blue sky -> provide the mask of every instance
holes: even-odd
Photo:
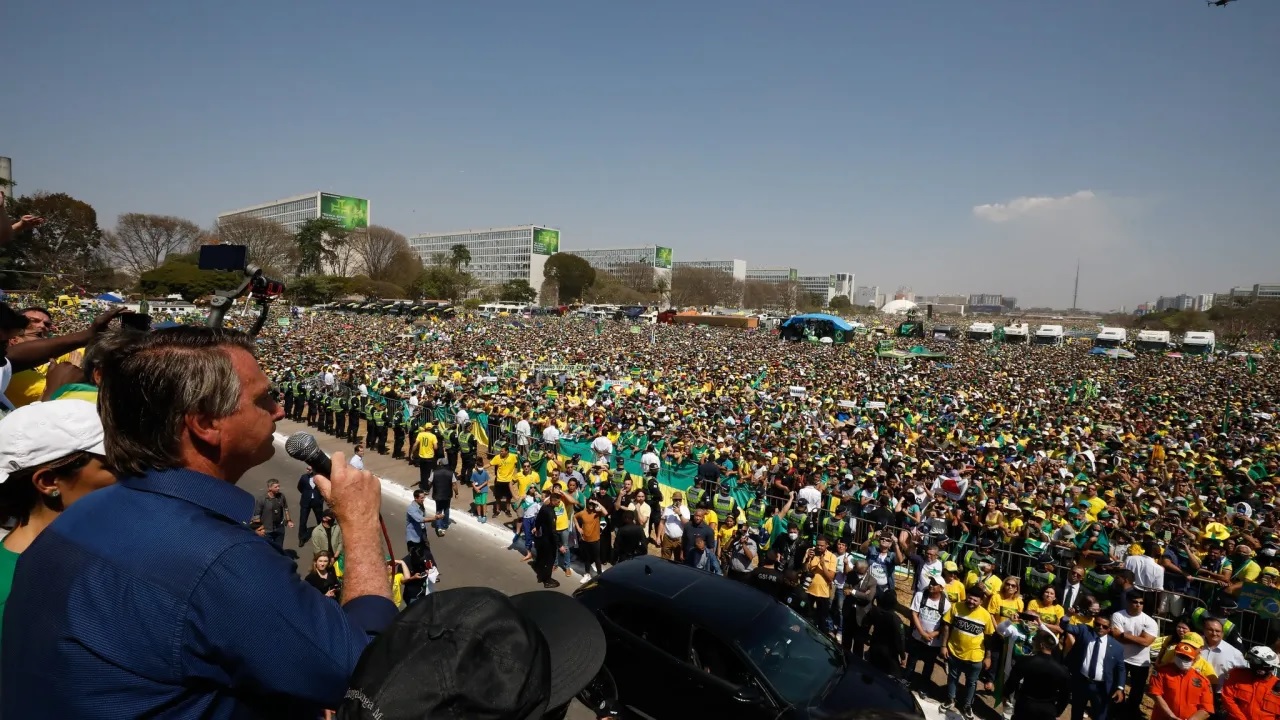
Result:
[[[657,244],[672,246],[677,259],[740,257],[752,264],[795,266],[805,273],[856,272],[858,283],[931,292],[1005,292],[1029,304],[1069,305],[1076,257],[1082,260],[1081,305],[1102,310],[1174,294],[1280,280],[1280,1],[1242,0],[1219,10],[1199,0],[994,0],[537,2],[222,2],[214,4],[14,0],[7,5],[0,154],[12,156],[19,192],[66,191],[95,205],[105,227],[129,210],[180,215],[210,226],[218,211],[318,189],[368,197],[374,221],[407,233],[537,223],[562,228],[562,249]]]

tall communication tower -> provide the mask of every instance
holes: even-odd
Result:
[[[1078,298],[1079,280],[1080,262],[1078,259],[1074,285],[1072,308],[1074,310],[1078,308]]]

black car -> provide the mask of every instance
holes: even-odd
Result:
[[[850,710],[874,708],[924,716],[909,690],[861,660],[846,656],[838,645],[785,605],[741,582],[651,557],[639,557],[613,567],[576,591],[575,596],[598,616],[608,642],[605,668],[589,692],[612,700],[623,716],[655,719],[732,717],[736,719],[795,720],[843,717]]]

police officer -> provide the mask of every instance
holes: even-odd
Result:
[[[964,569],[977,575],[981,575],[979,565],[983,556],[991,555],[994,551],[994,541],[989,538],[985,538],[979,541],[977,549],[971,549],[966,551],[962,556],[962,565]]]
[[[316,426],[319,413],[319,390],[315,386],[307,387],[306,394],[307,403],[306,414],[306,423],[311,426]]]
[[[331,431],[335,436],[342,437],[346,426],[346,415],[349,403],[348,398],[340,392],[335,395],[334,425]]]
[[[848,506],[840,503],[836,508],[834,514],[827,515],[822,521],[822,536],[826,537],[832,545],[842,540],[848,542],[850,538],[850,530],[847,518]]]
[[[391,413],[391,426],[393,433],[393,450],[392,457],[399,459],[404,457],[404,445],[406,437],[406,423],[404,416],[403,408],[398,408]]]
[[[366,424],[366,428],[365,443],[366,447],[373,448],[375,441],[375,433],[377,428],[375,420],[375,416],[376,404],[371,396],[364,402],[364,417]]]
[[[441,450],[443,451],[447,466],[451,468],[457,467],[458,451],[456,429],[453,425],[448,422],[442,422],[439,427],[438,432]],[[469,480],[470,473],[464,473],[461,477]]]
[[[465,426],[455,430],[453,440],[457,453],[461,460],[461,468],[462,476],[469,478],[477,462],[477,453],[478,443],[469,426]]]
[[[1046,587],[1055,586],[1056,575],[1053,571],[1053,559],[1048,553],[1038,556],[1034,565],[1029,566],[1025,569],[1021,584],[1024,599],[1039,598]]]
[[[764,522],[770,513],[765,497],[757,493],[747,505],[744,511],[748,532],[757,543],[761,543],[761,535]]]
[[[726,485],[720,484],[716,493],[712,497],[710,501],[711,506],[723,524],[725,517],[732,517],[736,521],[738,510],[738,503],[731,495]]]
[[[368,397],[354,396],[348,415],[348,422],[347,433],[348,439],[352,444],[359,443],[359,435],[360,423],[368,404]]]
[[[283,407],[286,418],[292,418],[294,409],[295,397],[295,388],[292,371],[288,371],[279,382],[283,395]]]
[[[386,454],[387,450],[387,433],[385,403],[378,402],[374,404],[373,417],[374,426],[372,431],[373,437],[373,441],[371,448],[382,454]]]
[[[1100,611],[1109,614],[1110,599],[1113,594],[1111,589],[1115,579],[1111,573],[1119,567],[1118,563],[1110,557],[1105,557],[1097,561],[1095,567],[1087,570],[1081,585],[1085,592],[1096,597],[1102,606]]]

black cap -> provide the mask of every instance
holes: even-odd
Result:
[[[605,658],[605,636],[593,614],[571,596],[543,590],[509,597],[491,588],[469,587],[433,593],[408,607],[361,655],[338,716],[346,720],[417,720],[424,718],[510,719],[515,718],[535,720],[550,710],[565,706],[596,676]]]

